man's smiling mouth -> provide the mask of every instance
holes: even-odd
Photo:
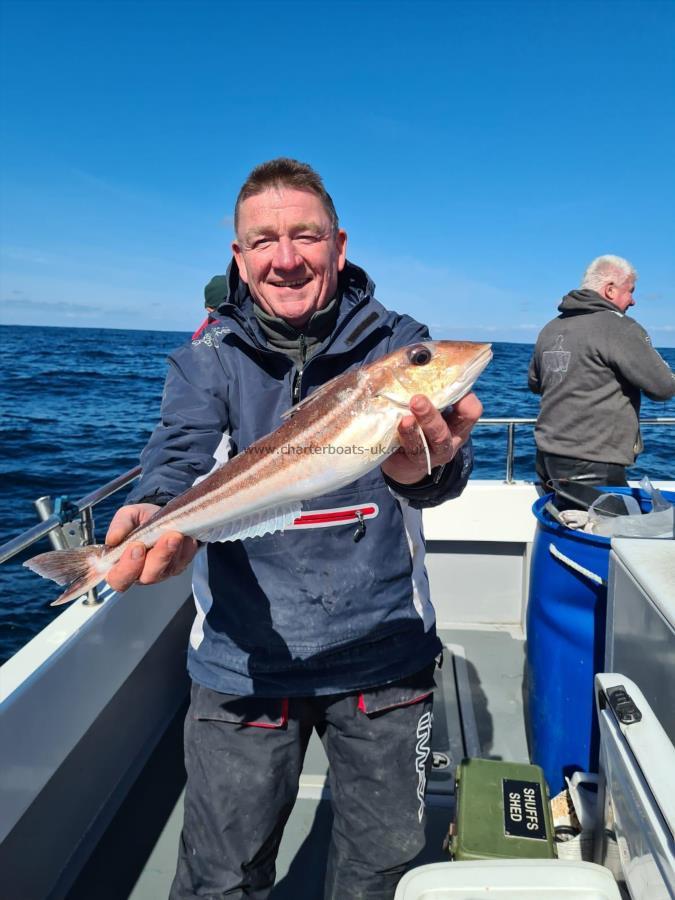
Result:
[[[303,279],[298,279],[279,282],[271,282],[272,286],[279,288],[290,288],[301,287],[307,284],[311,281],[311,278],[301,278]]]

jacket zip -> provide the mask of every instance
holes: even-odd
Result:
[[[223,319],[228,314],[241,326],[244,333],[253,346],[264,353],[275,355],[283,355],[281,352],[262,345],[252,331],[244,318],[239,316],[239,308],[230,302],[231,311],[225,309],[219,314]],[[296,370],[292,379],[291,402],[294,406],[301,398],[301,383],[306,361],[306,351],[305,336],[300,334],[300,343],[303,365]],[[350,317],[368,302],[362,299],[351,312]],[[341,350],[329,355],[339,355],[347,351]]]
[[[302,365],[297,369],[293,380],[292,397],[292,404],[294,405],[300,400],[301,394],[301,382],[304,369],[304,365],[306,361],[306,349],[305,336],[301,332],[300,337],[300,345],[301,361]]]

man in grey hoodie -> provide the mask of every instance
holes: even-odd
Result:
[[[626,316],[627,309],[635,303],[633,296],[637,274],[630,262],[616,256],[606,255],[597,258],[587,267],[580,289],[568,293],[559,305],[560,315],[545,326],[538,337],[528,371],[528,384],[531,391],[541,395],[541,407],[535,430],[537,449],[536,474],[543,485],[551,479],[567,478],[593,485],[627,485],[625,467],[633,464],[642,447],[639,429],[639,415],[641,390],[652,400],[666,401],[675,395],[675,375],[652,345],[649,336],[635,320]]]

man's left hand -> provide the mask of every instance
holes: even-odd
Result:
[[[405,415],[399,424],[401,447],[382,464],[382,471],[392,480],[403,485],[410,485],[419,482],[428,474],[427,457],[420,433],[420,427],[427,441],[432,469],[451,461],[468,438],[472,429],[482,414],[483,406],[475,393],[469,393],[456,403],[445,418],[425,395],[415,395],[410,402],[411,415]]]

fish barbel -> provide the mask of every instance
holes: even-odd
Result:
[[[366,474],[400,446],[398,426],[415,394],[425,394],[439,411],[463,398],[492,358],[491,344],[449,341],[427,341],[401,348],[371,363],[332,379],[286,413],[282,424],[273,432],[263,437],[176,497],[116,546],[98,545],[46,552],[24,562],[29,569],[68,587],[52,605],[60,605],[79,597],[101,581],[120,558],[130,542],[141,542],[150,549],[164,532],[175,531],[203,542],[241,540],[285,529],[301,513],[302,501],[336,490]],[[356,448],[357,452],[344,453],[345,448]]]

